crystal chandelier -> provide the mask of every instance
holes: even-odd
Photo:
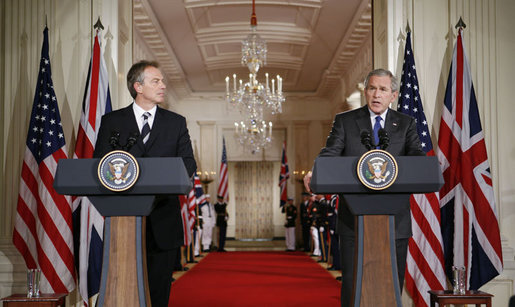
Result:
[[[259,152],[271,142],[272,138],[272,122],[266,124],[263,118],[264,113],[268,111],[273,115],[278,113],[282,113],[282,104],[285,100],[282,90],[282,78],[278,75],[270,80],[267,72],[265,75],[265,83],[264,85],[257,80],[257,74],[260,68],[266,64],[267,48],[266,41],[261,38],[257,32],[257,18],[255,12],[255,2],[253,0],[252,5],[251,28],[251,32],[242,43],[242,53],[241,64],[247,66],[250,72],[248,79],[245,83],[242,79],[237,80],[236,73],[232,77],[232,90],[231,87],[231,81],[229,76],[225,77],[226,87],[226,99],[230,104],[239,109],[240,113],[244,116],[244,120],[239,123],[235,123],[235,135],[240,144],[249,149],[253,153]]]
[[[248,120],[245,124],[244,120],[239,123],[235,122],[235,136],[238,142],[249,150],[253,154],[260,152],[264,148],[271,142],[272,138],[272,122],[267,123],[264,121],[258,122],[254,120]]]

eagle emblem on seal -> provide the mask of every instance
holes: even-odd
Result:
[[[357,164],[357,175],[360,182],[366,187],[375,190],[383,190],[391,186],[396,180],[398,172],[398,167],[395,158],[389,153],[383,150],[375,149],[367,152],[361,156]]]
[[[119,158],[115,159],[111,160],[113,161],[108,162],[110,175],[111,179],[114,183],[120,185],[118,184],[126,183],[127,179],[128,178],[132,175],[131,172],[128,172],[129,167],[129,163],[123,159]]]
[[[378,157],[375,157],[367,161],[368,166],[368,170],[366,174],[367,179],[372,180],[376,183],[380,183],[385,181],[388,176],[390,175],[390,171],[387,171],[388,161]]]
[[[108,153],[100,160],[97,171],[99,182],[106,188],[115,192],[121,192],[130,189],[136,182],[139,176],[139,166],[136,158],[126,151],[116,150]]]

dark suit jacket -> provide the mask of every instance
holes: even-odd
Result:
[[[336,115],[332,129],[327,139],[325,148],[322,149],[319,156],[360,156],[367,151],[366,147],[361,143],[361,131],[365,130],[372,133],[372,127],[368,107],[365,106],[358,109],[342,113]],[[420,140],[417,133],[415,119],[409,116],[391,109],[388,109],[384,127],[390,139],[390,143],[386,150],[394,156],[425,155],[425,152],[421,148]],[[411,237],[411,220],[409,203],[401,204],[406,208],[400,213],[395,215],[396,231],[396,238],[398,239]],[[340,207],[338,215],[339,220],[338,229],[340,233],[354,230],[354,217],[351,213],[346,203],[344,198],[340,197],[342,205]]]
[[[182,157],[188,173],[191,177],[196,170],[196,163],[194,159],[193,152],[185,118],[173,112],[158,107],[155,116],[151,132],[147,144],[143,144],[142,138],[138,137],[137,143],[129,151],[134,157]],[[148,229],[152,229],[152,234],[158,247],[164,250],[168,250],[183,245],[183,229],[180,211],[180,205],[178,197],[173,195],[161,195],[156,197],[153,210],[147,219]],[[140,135],[132,104],[127,107],[109,113],[103,116],[96,143],[94,157],[101,157],[112,150],[109,140],[113,132],[118,132],[120,135],[119,139],[122,146],[133,133]]]

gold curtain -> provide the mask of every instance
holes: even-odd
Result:
[[[274,234],[273,221],[273,185],[274,183],[273,162],[260,161],[258,162],[237,162],[234,164],[235,170],[235,210],[236,214],[235,225],[235,239],[272,239]]]

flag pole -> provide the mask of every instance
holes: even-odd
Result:
[[[104,30],[104,27],[102,23],[101,24],[100,16],[99,16],[96,23],[94,25],[94,29],[98,30],[96,31],[103,30]]]
[[[322,258],[326,260],[325,262],[327,263],[326,253],[325,248],[324,239],[323,233],[320,229],[321,226],[319,224],[318,232],[319,230],[319,236],[321,245],[322,253]]]
[[[456,29],[461,30],[467,27],[466,26],[466,25],[463,20],[461,16],[460,16],[459,20],[455,27]]]

